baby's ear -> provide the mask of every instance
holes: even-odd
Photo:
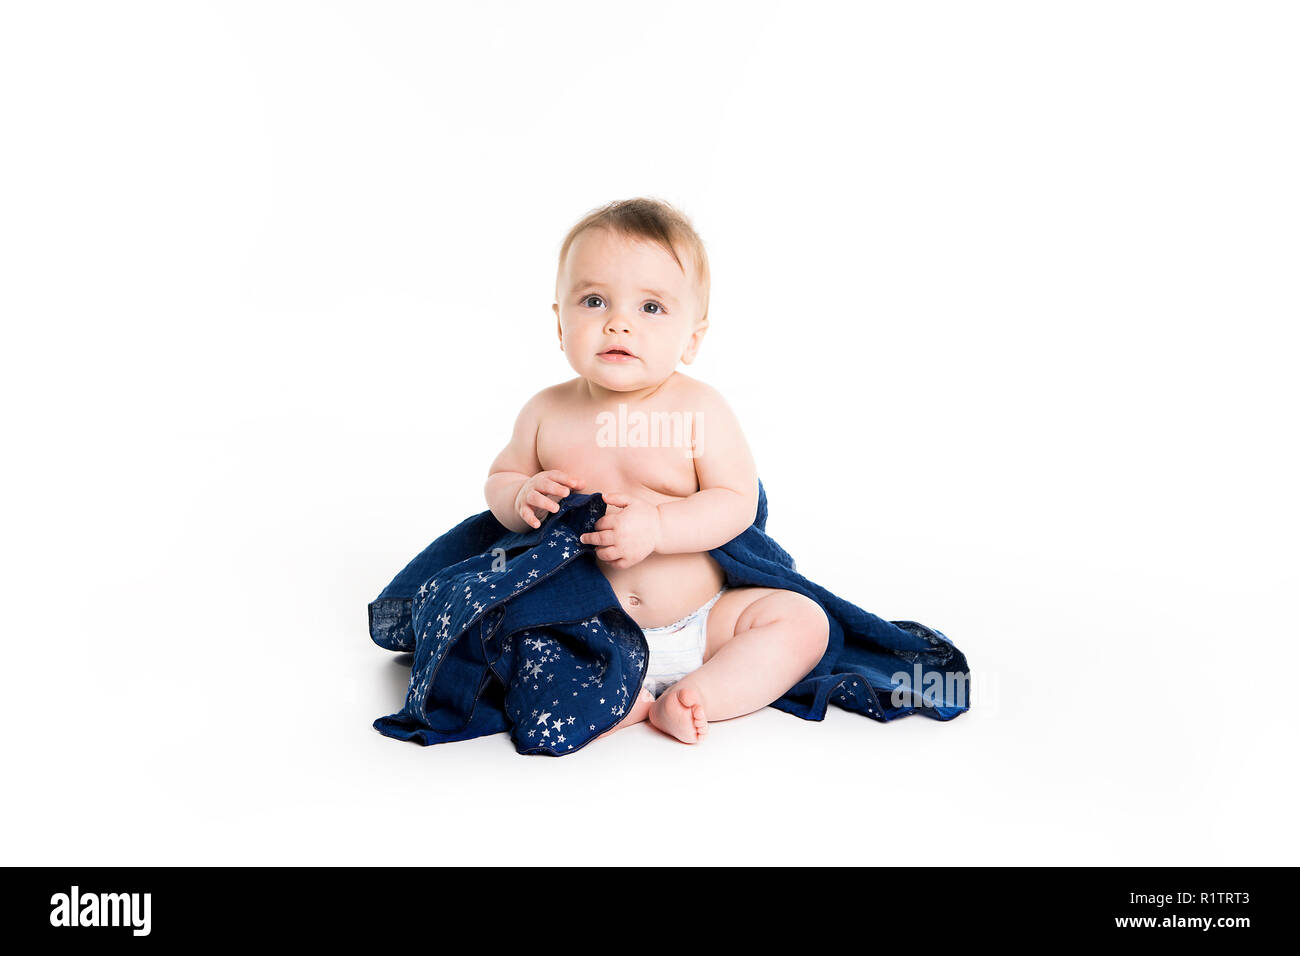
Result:
[[[693,331],[680,360],[685,364],[692,364],[697,354],[703,338],[708,328],[708,321],[706,317]]]

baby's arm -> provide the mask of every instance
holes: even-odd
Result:
[[[720,394],[710,388],[705,391],[697,418],[697,440],[695,466],[700,490],[684,500],[659,504],[659,535],[655,551],[666,554],[703,552],[721,546],[746,530],[755,521],[758,501],[758,481],[755,463],[737,418]]]
[[[544,393],[539,393],[527,402],[517,418],[510,442],[492,463],[484,491],[489,508],[498,521],[510,531],[520,532],[541,526],[537,511],[558,512],[557,499],[567,496],[570,488],[580,489],[584,482],[557,471],[542,472],[536,449],[536,436],[545,405]]]

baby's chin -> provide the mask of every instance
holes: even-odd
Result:
[[[633,392],[662,384],[669,377],[666,375],[661,378],[643,378],[630,382],[624,381],[618,382],[591,376],[586,376],[590,382],[599,385],[609,391],[618,392]]]
[[[630,392],[660,385],[672,375],[674,370],[652,370],[643,368],[611,369],[597,369],[577,370],[579,374],[590,382],[611,391],[620,392]]]

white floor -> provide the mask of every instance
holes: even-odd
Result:
[[[800,534],[772,489],[772,533],[791,547],[805,572],[887,616],[919,618],[942,628],[967,652],[976,684],[972,712],[946,724],[915,716],[885,725],[833,709],[824,723],[808,723],[770,709],[715,726],[705,744],[688,748],[641,726],[559,759],[517,756],[505,736],[427,748],[384,738],[370,721],[401,706],[407,672],[399,658],[370,644],[364,606],[408,556],[470,509],[442,502],[446,520],[403,518],[400,501],[369,501],[365,469],[345,470],[352,442],[332,446],[309,433],[275,458],[266,442],[230,439],[221,458],[273,465],[267,476],[213,468],[206,483],[149,498],[161,520],[93,525],[84,554],[31,553],[37,570],[71,557],[69,578],[42,577],[46,590],[7,607],[22,640],[6,648],[6,862],[35,864],[589,862],[652,860],[838,863],[1283,863],[1295,860],[1294,628],[1272,582],[1250,592],[1037,556],[1000,554],[982,566],[961,552],[894,541],[899,558],[793,547]],[[337,497],[310,490],[310,473],[353,476]],[[213,442],[179,441],[177,466],[191,469]]]

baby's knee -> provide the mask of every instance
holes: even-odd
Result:
[[[820,659],[828,647],[829,637],[829,620],[821,605],[810,598],[796,592],[789,592],[790,613],[798,651],[803,655],[811,659],[814,664]]]

